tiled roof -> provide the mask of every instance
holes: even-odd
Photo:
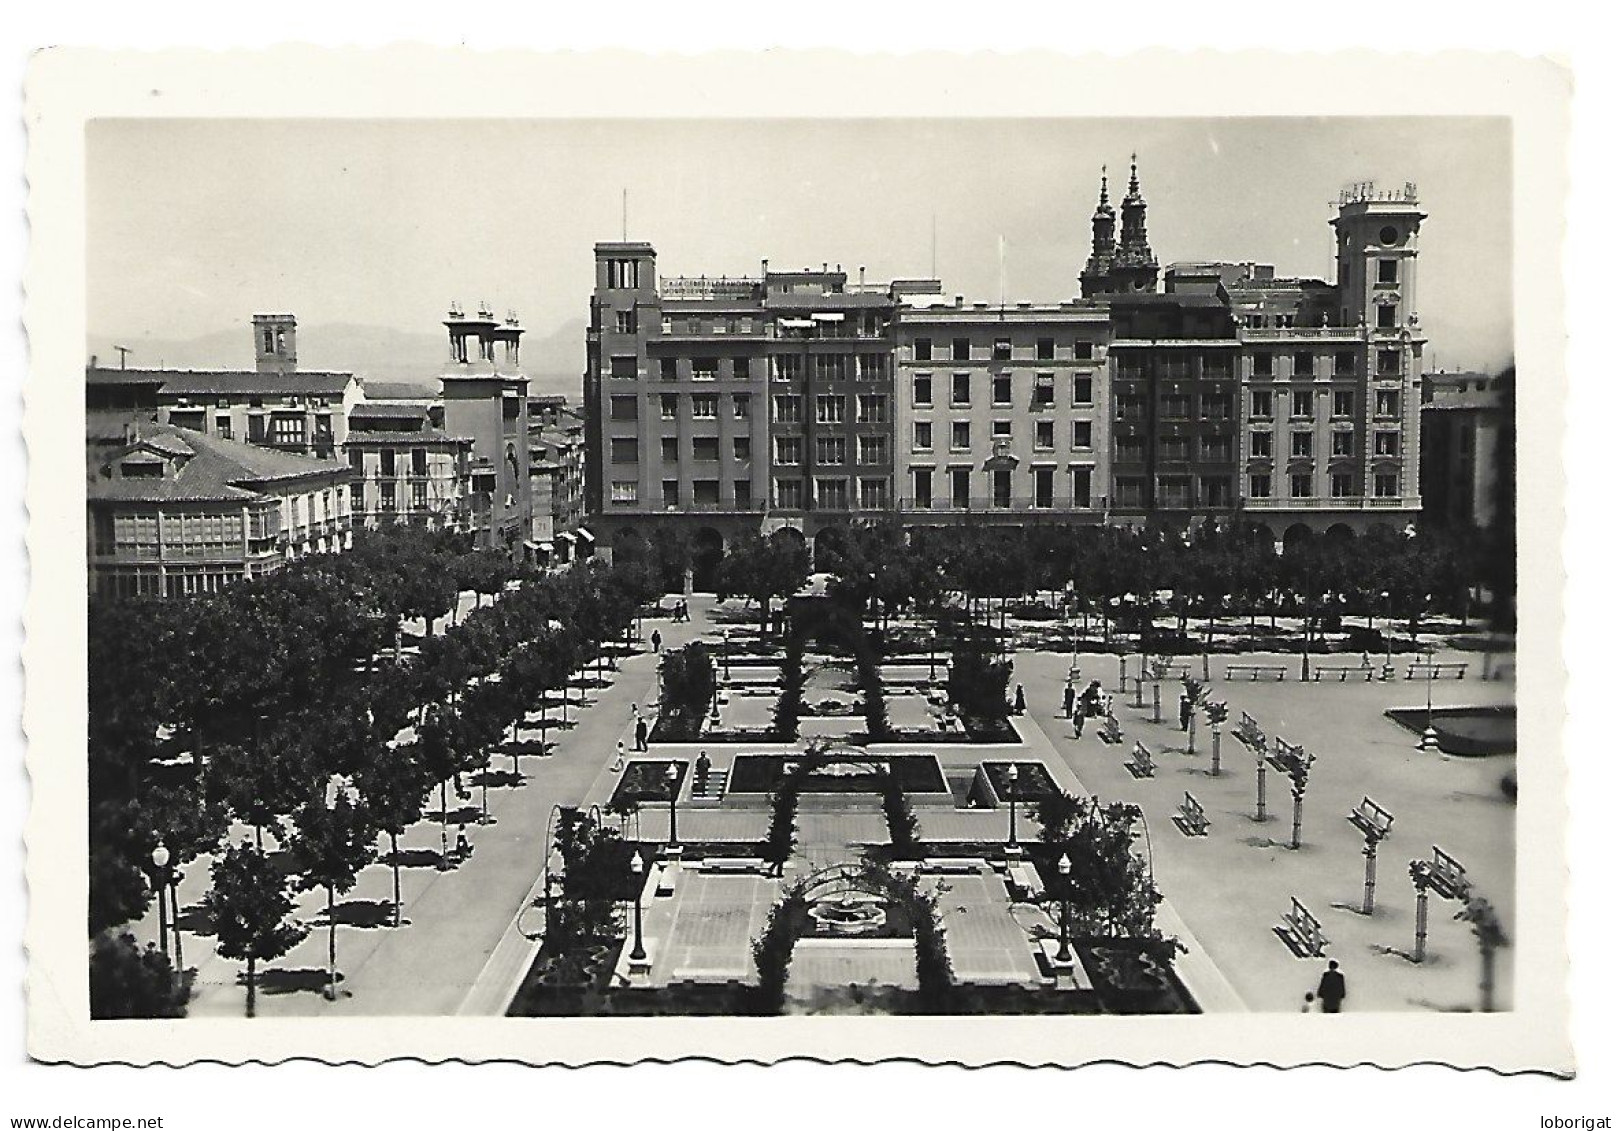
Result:
[[[352,373],[332,371],[298,371],[290,373],[260,373],[252,370],[118,369],[94,368],[86,371],[87,384],[142,384],[161,383],[161,391],[167,395],[194,396],[259,394],[270,395],[339,395],[355,377]]]
[[[351,421],[360,418],[389,419],[424,419],[428,413],[428,405],[422,404],[377,403],[367,401],[362,401],[353,406],[350,413]]]
[[[365,395],[369,401],[399,400],[410,401],[416,400],[427,401],[436,398],[437,392],[433,387],[403,382],[376,381],[367,379],[362,382]]]
[[[442,429],[426,428],[418,430],[358,429],[352,428],[345,442],[346,445],[374,443],[396,444],[415,442],[445,442],[473,444],[473,438],[454,436]]]
[[[180,455],[191,453],[172,479],[114,479],[98,474],[86,485],[89,498],[131,501],[232,501],[253,499],[261,493],[253,487],[281,480],[337,473],[349,478],[357,477],[347,463],[291,454],[174,426],[155,425],[144,428],[140,439],[105,462],[104,467],[117,463],[125,453],[145,447]]]

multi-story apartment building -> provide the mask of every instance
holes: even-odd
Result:
[[[404,521],[433,528],[467,530],[471,477],[472,438],[451,435],[443,428],[443,407],[437,404],[363,401],[352,409],[348,436],[344,446],[349,463],[361,477],[354,489],[354,508],[357,518],[367,526]]]
[[[539,560],[560,565],[587,555],[593,547],[594,535],[584,527],[584,485],[586,454],[584,417],[561,396],[553,394],[530,397],[530,461],[533,512],[532,537]]]
[[[347,463],[292,454],[170,425],[134,424],[118,449],[94,469],[87,483],[89,581],[91,592],[115,596],[176,597],[215,591],[236,580],[260,576],[299,556],[347,549],[351,538],[350,485],[355,475]]]
[[[1512,468],[1513,450],[1510,417],[1512,383],[1505,375],[1493,376],[1478,372],[1437,372],[1424,375],[1421,402],[1421,481],[1424,519],[1439,526],[1490,526],[1496,520],[1503,487],[1503,471]]]
[[[911,293],[898,306],[897,460],[901,512],[913,523],[958,521],[966,514],[978,519],[1027,521],[1034,515],[1060,516],[1070,521],[1102,521],[1107,501],[1109,386],[1105,369],[1110,331],[1109,311],[1093,303],[994,305],[945,301],[937,294]]]
[[[1264,523],[1279,537],[1407,522],[1418,511],[1418,378],[1424,340],[1416,310],[1417,234],[1423,219],[1412,184],[1390,193],[1360,184],[1343,193],[1335,215],[1336,269],[1334,280],[1282,278],[1255,262],[1179,263],[1161,274],[1148,234],[1146,202],[1134,163],[1118,218],[1104,182],[1092,221],[1092,252],[1079,277],[1081,296],[1052,305],[945,302],[934,280],[852,285],[842,270],[771,272],[752,278],[659,279],[649,243],[598,244],[585,374],[588,510],[615,533],[659,523],[686,529],[712,557],[730,532],[790,525],[810,535],[837,519],[896,511],[910,523],[1044,516],[1070,521],[1183,526],[1208,520]]]
[[[532,511],[528,406],[528,380],[519,367],[519,345],[523,330],[512,314],[501,320],[483,306],[471,317],[454,305],[445,319],[451,358],[441,380],[445,433],[471,440],[468,522],[476,545],[502,549],[518,557],[533,553],[525,544],[531,541]]]

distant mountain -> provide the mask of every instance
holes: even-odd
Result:
[[[306,369],[350,371],[363,378],[420,385],[434,390],[448,358],[448,341],[440,334],[376,326],[336,323],[298,327],[299,366]],[[112,367],[119,365],[118,345],[130,349],[127,364],[133,368],[251,368],[253,364],[251,328],[247,325],[184,340],[166,340],[139,334],[114,337],[91,334],[87,353],[100,365]],[[522,355],[533,393],[562,393],[577,401],[581,394],[581,374],[584,363],[584,320],[570,319],[545,336],[527,333]]]

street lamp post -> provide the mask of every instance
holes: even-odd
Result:
[[[168,867],[171,857],[170,852],[160,839],[150,855],[154,871],[154,886],[158,899],[160,918],[160,950],[166,960],[168,959],[168,906],[167,902],[168,880]]]
[[[669,836],[668,847],[674,849],[679,847],[677,836],[677,802],[680,772],[677,762],[672,760],[668,766],[665,775],[669,796]]]
[[[1010,763],[1008,778],[1008,797],[1009,829],[1007,847],[1010,853],[1017,851],[1018,847],[1016,819],[1017,815],[1017,809],[1018,787],[1020,779],[1020,768],[1017,763]]]
[[[1060,853],[1057,863],[1057,868],[1060,875],[1061,927],[1060,946],[1054,961],[1059,964],[1067,964],[1071,962],[1070,944],[1070,886],[1071,862],[1067,853]]]
[[[1384,635],[1385,639],[1385,663],[1381,675],[1382,680],[1391,680],[1394,676],[1394,669],[1392,657],[1392,638],[1391,593],[1386,589],[1381,595],[1384,603],[1385,617]]]
[[[631,857],[630,868],[633,879],[634,921],[634,942],[630,957],[632,963],[645,961],[646,955],[643,938],[642,903],[644,866],[639,850]]]
[[[730,669],[730,628],[723,628],[721,635],[724,679],[730,680],[731,676]]]
[[[169,880],[168,887],[168,897],[170,901],[170,922],[173,933],[175,969],[184,969],[178,899],[179,867],[171,867],[168,871]]]

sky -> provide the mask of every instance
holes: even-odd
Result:
[[[1430,366],[1492,370],[1512,356],[1510,128],[1503,118],[928,119],[812,120],[467,120],[459,121],[97,120],[88,127],[87,324],[92,340],[185,340],[245,326],[254,311],[293,311],[303,327],[351,324],[435,333],[451,300],[516,310],[534,341],[586,316],[592,280],[592,243],[626,236],[654,244],[661,275],[757,274],[763,257],[782,269],[837,263],[872,280],[939,274],[946,292],[977,301],[1059,301],[1073,296],[1089,245],[1100,167],[1107,164],[1114,203],[1124,194],[1131,154],[1137,154],[1151,242],[1160,261],[1227,259],[1275,263],[1279,274],[1332,278],[1331,202],[1350,181],[1416,182],[1427,218],[1421,233],[1417,311],[1430,338]],[[581,338],[571,334],[527,367],[577,375],[584,363]],[[248,362],[245,330],[241,356],[219,359],[221,366]]]

